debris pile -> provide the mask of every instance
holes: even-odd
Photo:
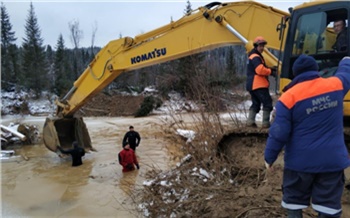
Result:
[[[37,126],[33,125],[23,124],[14,124],[12,123],[8,126],[1,125],[1,149],[3,150],[12,145],[30,145],[38,143],[40,140],[40,132]]]
[[[190,131],[178,131],[175,133],[182,136],[179,145],[184,155],[182,159],[171,169],[167,171],[161,171],[156,168],[146,174],[146,179],[143,184],[143,188],[138,195],[138,210],[146,217],[238,217],[283,217],[285,211],[280,207],[281,195],[280,184],[282,173],[282,167],[276,164],[276,171],[273,177],[267,175],[263,163],[264,140],[259,138],[254,137],[243,140],[239,137],[236,139],[227,141],[227,145],[218,151],[217,143],[205,139],[204,135],[184,134]],[[192,138],[191,142],[184,142],[183,138]],[[265,193],[271,193],[269,196]]]

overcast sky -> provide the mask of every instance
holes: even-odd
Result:
[[[44,45],[50,45],[55,48],[60,32],[65,40],[65,46],[69,48],[73,47],[68,26],[69,22],[78,21],[80,29],[83,31],[83,37],[80,42],[80,47],[89,47],[91,44],[91,39],[93,27],[97,27],[94,46],[104,47],[110,40],[118,39],[120,35],[133,37],[139,34],[147,32],[167,24],[170,22],[171,18],[175,21],[179,19],[183,16],[187,4],[187,0],[165,0],[161,1],[141,0],[136,1],[132,0],[127,1],[113,0],[105,1],[73,0],[34,0],[30,1],[26,0],[4,0],[3,2],[9,15],[13,30],[17,39],[16,44],[22,45],[24,35],[24,28],[28,15],[30,2],[32,2],[41,32],[41,36],[44,41]],[[282,0],[278,1],[266,0],[262,0],[258,2],[286,11],[290,8],[300,4],[304,1],[294,0]],[[190,0],[193,9],[203,6],[214,1]],[[232,1],[219,1],[222,2],[233,2]]]

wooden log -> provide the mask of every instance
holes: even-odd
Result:
[[[3,125],[1,125],[1,129],[3,129],[5,131],[9,132],[18,137],[23,141],[27,140],[26,139],[26,136],[21,133],[17,131],[7,127]]]

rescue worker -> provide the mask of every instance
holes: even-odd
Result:
[[[141,139],[140,134],[136,131],[135,131],[133,126],[131,126],[130,125],[129,130],[124,136],[123,140],[123,144],[125,144],[127,142],[129,143],[131,150],[132,148],[135,152],[136,151],[136,147],[138,147],[140,143]]]
[[[256,115],[260,110],[262,105],[263,113],[262,128],[270,128],[270,114],[273,108],[272,103],[273,105],[271,96],[269,92],[269,84],[268,75],[275,77],[277,72],[276,68],[270,68],[266,66],[265,61],[262,55],[265,46],[267,42],[263,37],[259,36],[254,39],[253,43],[254,47],[248,55],[247,76],[246,89],[251,95],[252,104],[249,109],[249,113],[247,122],[247,126],[252,127],[257,127],[255,121]]]
[[[134,151],[131,148],[130,150],[130,146],[128,142],[125,142],[123,145],[123,150],[119,152],[118,156],[119,164],[123,166],[123,172],[127,172],[135,170],[135,168],[134,166],[135,164],[138,170],[140,168]]]
[[[319,217],[340,217],[342,212],[341,199],[344,188],[344,169],[350,166],[350,158],[345,144],[343,132],[343,99],[350,88],[350,57],[345,57],[339,64],[338,70],[334,76],[327,78],[320,77],[318,73],[318,65],[313,57],[301,54],[294,63],[292,69],[295,77],[286,88],[286,92],[282,95],[276,104],[276,117],[270,128],[264,155],[266,168],[270,169],[284,147],[284,171],[282,188],[283,192],[282,206],[287,209],[288,217],[297,218],[302,217],[302,209],[308,208],[311,199],[312,208],[319,213]]]
[[[72,165],[73,167],[83,165],[82,158],[85,154],[85,152],[84,148],[80,147],[79,146],[77,141],[75,141],[72,143],[73,147],[72,149],[66,150],[63,149],[59,146],[56,147],[62,152],[60,153],[66,154],[70,154],[72,158]]]

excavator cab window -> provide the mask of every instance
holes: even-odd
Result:
[[[318,12],[320,13],[307,14],[300,17],[298,23],[295,37],[294,42],[293,55],[308,54],[315,54],[320,46],[319,43],[319,39],[322,33],[326,27],[326,20],[327,16],[325,12]]]

